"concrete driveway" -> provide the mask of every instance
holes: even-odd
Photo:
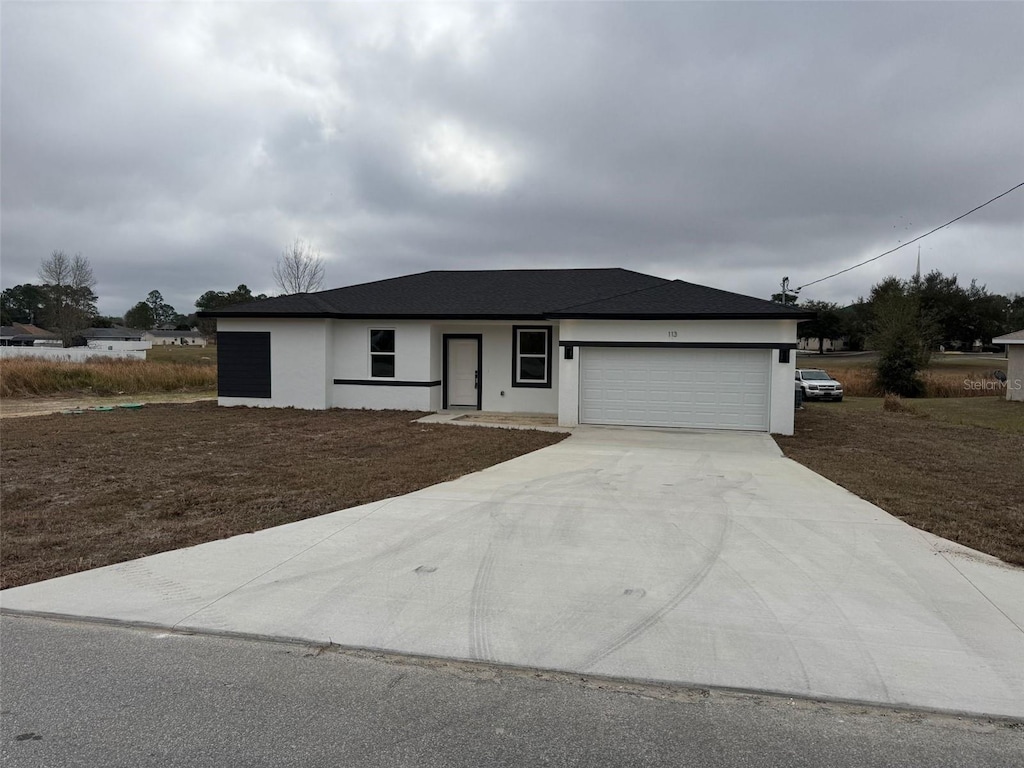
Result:
[[[583,428],[557,445],[468,476],[411,494],[260,532],[2,592],[4,610],[72,615],[211,632],[235,632],[604,675],[1024,718],[1024,571],[918,531],[786,458],[767,435]]]

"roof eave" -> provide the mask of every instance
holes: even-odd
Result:
[[[519,320],[545,320],[549,315],[533,313],[504,314],[500,315],[463,313],[455,314],[372,313],[318,313],[244,312],[221,313],[215,312],[196,313],[198,317],[220,319],[248,319],[252,318],[263,319],[331,319],[354,320]]]
[[[499,314],[483,314],[466,312],[441,314],[432,313],[428,314],[381,312],[215,312],[198,312],[196,316],[223,319],[382,319],[422,319],[432,321],[467,321],[515,321],[520,318],[538,322],[544,319],[620,319],[624,321],[654,321],[659,318],[668,321],[690,319],[795,319],[800,322],[815,317],[813,312],[800,311],[794,312],[646,312],[558,312]]]
[[[551,313],[546,316],[552,319],[601,319],[624,320],[775,320],[782,319],[805,320],[813,319],[814,314],[806,312],[752,313],[727,313],[721,312],[705,313],[566,313]]]

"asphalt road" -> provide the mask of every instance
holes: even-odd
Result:
[[[0,621],[1,701],[0,761],[6,768],[62,766],[490,766],[834,766],[969,766],[973,767],[1019,765],[1024,759],[1024,725],[710,691],[661,688],[471,664],[347,652],[275,643],[6,616]]]

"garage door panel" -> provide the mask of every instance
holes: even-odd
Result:
[[[667,349],[634,348],[587,348],[581,351],[580,380],[580,420],[584,423],[755,430],[768,430],[770,372],[770,356],[767,350]]]

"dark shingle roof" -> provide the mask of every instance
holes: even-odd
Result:
[[[286,295],[201,313],[200,317],[297,317],[455,319],[519,319],[557,317],[611,317],[632,318],[655,317],[807,317],[807,313],[762,300],[616,268],[600,269],[433,271],[309,294]]]
[[[114,327],[112,328],[89,328],[82,331],[79,335],[87,339],[124,340],[140,340],[142,331],[121,327]]]
[[[54,339],[59,338],[57,335],[37,326],[30,324],[15,323],[11,326],[3,326],[0,330],[0,335],[4,338],[47,339]]]
[[[190,330],[184,331],[174,330],[153,329],[140,332],[158,338],[202,338],[201,332]]]
[[[682,281],[674,280],[652,287],[565,308],[549,313],[551,318],[666,319],[690,318],[707,319],[724,318],[728,319],[778,317],[810,318],[813,313],[792,306],[786,307],[774,302]]]

